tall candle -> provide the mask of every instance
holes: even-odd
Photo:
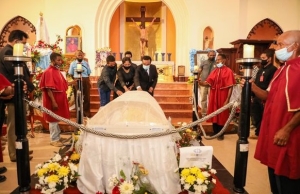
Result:
[[[254,58],[254,45],[252,45],[244,44],[243,47],[243,58]]]
[[[77,70],[82,70],[82,64],[78,63],[77,66]]]
[[[23,49],[24,47],[23,43],[15,43],[13,47],[13,56],[23,56]]]

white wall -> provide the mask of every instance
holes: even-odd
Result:
[[[182,28],[188,29],[185,40],[185,45],[182,45],[188,53],[190,49],[202,50],[203,31],[206,26],[210,26],[214,31],[214,48],[232,47],[229,42],[239,39],[245,39],[254,25],[263,19],[270,18],[280,26],[284,31],[292,29],[300,29],[300,0],[209,0],[181,0],[186,6],[189,13],[188,15],[189,21],[186,21],[185,26],[179,26]],[[87,54],[91,66],[94,66],[96,45],[102,45],[95,42],[97,35],[95,29],[99,7],[104,2],[112,0],[36,0],[0,0],[0,6],[4,11],[0,11],[0,27],[1,29],[9,20],[18,15],[27,19],[36,25],[40,12],[44,12],[44,17],[47,23],[51,43],[54,43],[57,34],[64,37],[68,27],[74,25],[78,25],[82,28],[83,36],[83,49]],[[185,58],[178,61],[186,61],[187,68],[189,59],[185,59],[187,55],[178,55]],[[65,49],[62,42],[61,48]]]

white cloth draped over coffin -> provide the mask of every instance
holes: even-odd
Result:
[[[176,147],[174,140],[174,135],[163,136],[152,138],[130,139],[121,139],[98,136],[90,133],[85,133],[81,135],[82,141],[82,149],[81,158],[79,166],[79,172],[80,176],[77,182],[77,185],[80,191],[86,194],[95,194],[97,191],[111,193],[112,188],[109,187],[108,179],[114,174],[119,175],[120,170],[124,171],[127,177],[131,177],[132,161],[142,163],[149,172],[148,178],[159,194],[175,194],[180,192],[179,174],[174,172],[178,167],[175,151]],[[166,118],[161,108],[154,98],[146,92],[138,91],[131,91],[125,93],[105,106],[101,108],[95,116],[88,121],[87,127],[106,132],[121,134],[144,134],[155,133],[172,129],[174,128]]]

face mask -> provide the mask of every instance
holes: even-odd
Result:
[[[77,59],[78,62],[82,62],[84,60],[82,59]]]
[[[114,66],[108,66],[109,68],[114,69],[116,67]]]
[[[210,61],[215,61],[215,58],[209,58]]]
[[[293,51],[288,52],[287,49],[293,45],[293,44],[285,48],[280,49],[280,50],[275,51],[275,54],[278,60],[282,61],[286,61],[292,56],[293,52]]]
[[[124,66],[122,67],[126,70],[130,69],[130,66]]]
[[[261,60],[261,65],[263,66],[267,65],[268,61],[267,63],[267,60]]]
[[[215,65],[219,68],[220,68],[224,65],[221,63],[219,63]]]
[[[150,66],[143,65],[144,70],[147,71],[148,71],[149,67]]]

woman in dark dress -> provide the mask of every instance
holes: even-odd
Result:
[[[124,93],[132,90],[135,90],[134,83],[135,68],[131,66],[131,59],[128,57],[124,57],[122,60],[122,64],[120,68],[118,69],[117,74],[118,79],[117,80],[115,84],[115,86],[116,88]],[[118,97],[118,96],[115,92],[114,95],[114,99]]]

